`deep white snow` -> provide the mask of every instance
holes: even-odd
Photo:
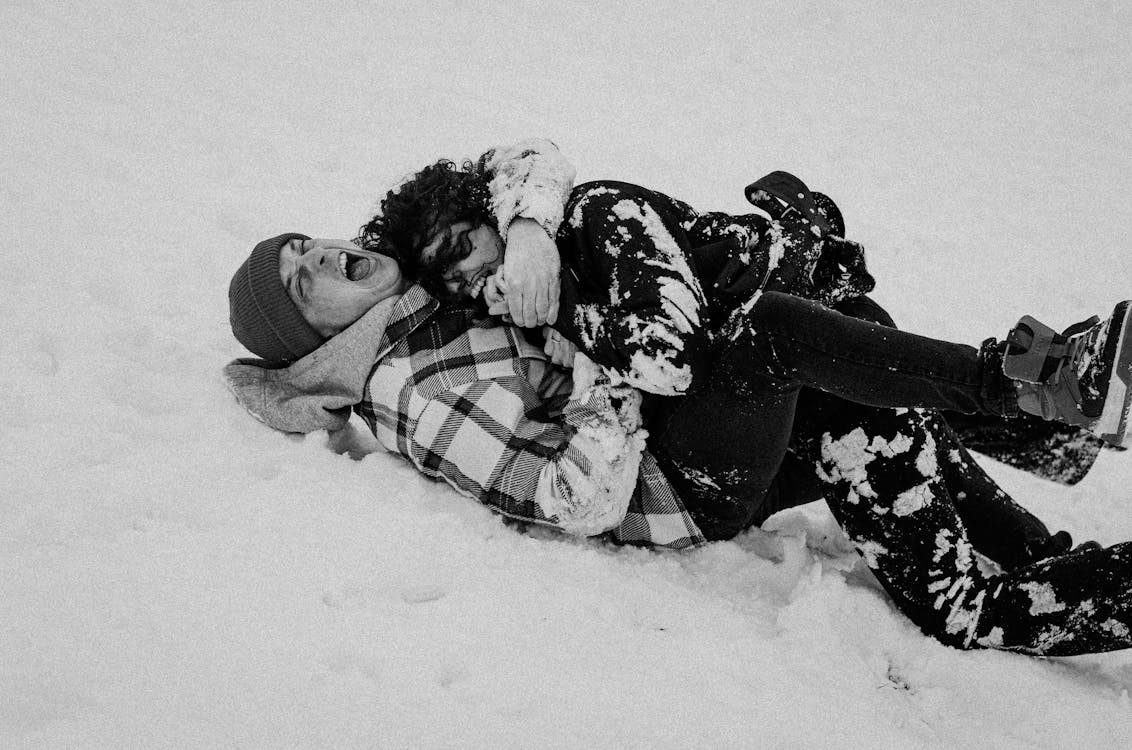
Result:
[[[273,432],[243,413],[223,386],[219,368],[241,351],[227,329],[229,275],[258,239],[287,230],[350,238],[388,185],[437,156],[463,157],[529,134],[554,138],[586,179],[613,177],[662,189],[705,209],[743,210],[742,187],[770,169],[788,169],[838,200],[880,283],[877,295],[904,327],[970,343],[1004,332],[1023,312],[1062,327],[1132,295],[1132,6],[1115,2],[898,3],[837,2],[315,3],[303,1],[158,3],[5,1],[0,7],[0,321],[0,748],[241,747],[634,747],[1125,748],[1132,745],[1132,654],[1121,653],[1052,660],[946,649],[925,638],[895,611],[819,506],[783,514],[765,531],[678,556],[513,531],[485,510],[418,475],[359,435],[330,447],[326,433],[298,439]],[[1132,457],[1106,453],[1083,484],[1065,489],[990,463],[1003,485],[1055,527],[1108,544],[1132,537]]]

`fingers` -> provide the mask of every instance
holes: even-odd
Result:
[[[508,292],[507,297],[508,310],[511,317],[515,324],[521,326],[527,326],[524,311],[524,295],[516,289],[513,289]]]
[[[542,280],[538,280],[526,285],[521,289],[515,288],[508,294],[513,317],[523,321],[522,325],[537,326],[555,322],[557,318],[559,294],[560,294],[558,279],[553,277]],[[516,315],[516,311],[521,311],[521,315]]]
[[[532,327],[540,324],[537,306],[536,293],[531,290],[513,288],[508,292],[507,297],[510,313],[517,324],[526,327]]]
[[[545,325],[543,331],[545,338],[544,351],[553,363],[568,369],[573,367],[574,354],[577,350],[570,341],[561,336],[558,332]]]
[[[523,325],[530,327],[537,325],[538,317],[536,303],[536,293],[529,291],[523,295],[523,313],[525,322]]]
[[[524,279],[512,278],[510,285],[501,278],[496,282],[493,289],[489,286],[485,288],[484,296],[489,305],[489,313],[498,314],[490,290],[499,294],[506,300],[506,310],[517,325],[532,327],[557,322],[560,299],[560,284],[556,274],[542,279]]]
[[[489,306],[503,300],[504,295],[499,287],[498,274],[492,274],[485,282],[482,293],[484,300]]]
[[[552,326],[557,320],[559,307],[560,291],[560,284],[558,279],[551,279],[548,288],[549,294],[545,323]]]
[[[513,275],[509,282],[502,287],[507,304],[509,314],[514,324],[526,327],[530,325],[527,321],[528,317],[526,313],[526,301],[528,294],[529,281],[521,276],[517,277]]]
[[[535,308],[537,320],[536,323],[540,325],[547,322],[549,305],[549,295],[545,283],[537,289],[535,300]]]

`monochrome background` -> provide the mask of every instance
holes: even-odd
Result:
[[[243,353],[227,329],[229,276],[257,240],[285,231],[351,238],[389,186],[436,157],[474,157],[490,146],[533,135],[552,138],[577,167],[579,181],[611,177],[660,189],[704,209],[743,211],[742,187],[769,170],[787,169],[838,201],[879,282],[877,296],[902,327],[970,344],[1005,332],[1022,313],[1065,326],[1132,296],[1132,6],[1115,2],[596,2],[56,2],[4,1],[0,14],[0,528],[0,747],[831,747],[1126,748],[1132,740],[1132,653],[1041,660],[1005,653],[959,653],[928,640],[898,613],[817,504],[773,518],[769,529],[679,556],[517,531],[356,435],[351,456],[334,452],[325,433],[299,438],[275,433],[243,413],[224,386],[220,367]],[[1080,486],[1059,487],[987,461],[993,476],[1054,528],[1108,544],[1132,538],[1132,456],[1107,452]]]

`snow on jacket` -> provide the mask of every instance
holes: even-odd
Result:
[[[676,395],[687,392],[707,364],[712,345],[744,321],[743,311],[764,290],[782,291],[830,304],[869,292],[875,283],[866,271],[861,246],[819,228],[799,210],[774,195],[758,190],[751,194],[759,213],[733,215],[715,212],[700,213],[687,204],[657,192],[626,183],[601,181],[575,187],[565,210],[566,220],[556,235],[563,262],[562,314],[556,327],[614,376],[614,380],[660,395]]]
[[[486,152],[479,161],[489,180],[489,205],[502,239],[506,240],[509,227],[513,219],[521,217],[536,220],[552,238],[562,222],[564,206],[571,192],[576,173],[573,167],[553,143],[545,139],[530,138],[505,147],[497,147]]]

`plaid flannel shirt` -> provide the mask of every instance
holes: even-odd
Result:
[[[549,526],[582,535],[608,534],[615,542],[683,549],[706,541],[644,445],[644,433],[624,419],[618,388],[601,381],[577,400],[571,400],[572,374],[549,363],[542,350],[528,343],[519,329],[464,309],[444,309],[423,289],[413,286],[395,306],[361,403],[354,407],[386,449],[403,455],[428,477],[439,479],[511,519]]]

